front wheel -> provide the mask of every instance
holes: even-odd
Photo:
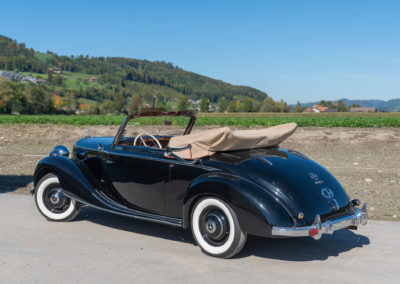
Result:
[[[76,201],[69,198],[62,193],[59,181],[56,175],[50,173],[41,178],[36,188],[35,195],[35,202],[37,207],[42,215],[51,221],[70,221],[76,217],[79,214],[80,208],[79,204]]]
[[[208,197],[200,200],[195,206],[192,212],[191,223],[192,232],[196,242],[204,253],[211,256],[222,258],[228,258],[233,256],[240,252],[246,242],[247,234],[241,228],[237,216],[231,207],[225,201],[212,197]]]

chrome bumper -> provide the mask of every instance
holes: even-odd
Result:
[[[300,227],[282,227],[272,226],[272,235],[276,236],[299,237],[310,236],[317,240],[320,239],[323,233],[329,234],[333,234],[334,231],[347,228],[353,226],[366,225],[368,220],[367,210],[366,207],[366,203],[364,203],[361,209],[357,209],[352,215],[341,217],[323,222],[322,224],[320,218],[321,216],[317,215],[312,225],[308,226]]]

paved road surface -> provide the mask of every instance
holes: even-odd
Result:
[[[47,222],[36,209],[32,197],[26,195],[8,194],[0,194],[0,283],[20,282],[63,283],[87,282],[92,283],[114,282],[123,283],[278,283],[385,283],[399,283],[400,275],[400,223],[377,221],[370,221],[369,225],[356,231],[342,230],[331,236],[324,236],[319,242],[307,238],[301,239],[271,240],[250,236],[242,252],[235,259],[224,260],[212,258],[202,254],[194,242],[190,232],[175,228],[112,215],[89,208],[84,208],[76,221],[68,223]]]

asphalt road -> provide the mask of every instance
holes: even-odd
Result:
[[[53,283],[57,282],[66,283],[86,282],[91,283],[215,283],[364,283],[398,283],[400,276],[400,222],[370,221],[367,226],[356,231],[343,230],[317,241],[308,238],[298,239],[267,239],[255,237],[249,237],[243,251],[233,259],[215,259],[202,254],[194,242],[190,232],[167,226],[116,216],[89,208],[84,208],[76,220],[68,223],[47,222],[36,209],[33,198],[27,195],[9,194],[0,194],[0,283],[27,282]]]

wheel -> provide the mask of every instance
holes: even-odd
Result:
[[[60,186],[59,181],[56,175],[52,174],[46,174],[39,182],[36,188],[35,195],[35,202],[38,209],[42,215],[46,218],[51,221],[70,221],[74,219],[79,213],[80,209],[80,205],[74,200],[72,200],[64,195],[61,190]]]
[[[212,197],[206,197],[208,198],[201,199],[195,206],[192,212],[191,219],[191,227],[194,238],[196,242],[204,253],[211,256],[222,258],[228,258],[233,256],[240,252],[246,242],[247,234],[241,228],[237,216],[231,207],[225,201]]]

